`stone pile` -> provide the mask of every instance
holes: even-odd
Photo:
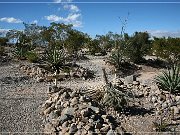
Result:
[[[180,96],[178,95],[173,95],[168,92],[160,90],[157,86],[157,85],[152,83],[150,86],[149,86],[144,83],[140,83],[139,80],[138,82],[134,76],[128,76],[128,77],[123,80],[125,81],[117,80],[116,79],[115,83],[124,89],[131,89],[134,94],[135,97],[138,98],[145,98],[148,104],[152,104],[152,106],[155,110],[155,114],[158,115],[160,115],[161,111],[164,110],[168,109],[173,110],[175,116],[178,116],[180,113]]]
[[[19,65],[20,70],[21,70],[27,74],[29,76],[35,79],[36,80],[38,81],[36,82],[42,82],[46,80],[46,76],[50,73],[48,71],[35,65]]]
[[[154,89],[154,91],[153,89],[148,97],[148,100],[152,103],[153,103],[157,115],[161,113],[162,110],[164,110],[168,109],[174,112],[174,115],[179,115],[180,113],[180,96],[176,95],[173,95],[168,92],[159,90],[160,89]]]
[[[124,133],[120,125],[114,117],[106,113],[101,106],[90,98],[85,95],[79,90],[73,90],[65,88],[49,87],[48,90],[49,99],[42,105],[42,114],[44,118],[44,122],[45,124],[44,128],[44,132],[54,134],[64,135],[67,134],[84,135],[89,134],[87,135],[94,134],[104,134],[111,135],[116,134],[120,134]]]
[[[45,70],[44,68],[40,68],[39,66],[31,64],[27,64],[29,65],[21,65],[19,66],[20,70],[21,70],[31,77],[35,79],[37,82],[52,81],[52,79],[48,79],[51,77],[48,78],[47,76],[53,76],[53,74],[49,71]],[[68,73],[61,73],[63,77],[63,78],[60,79],[65,79],[69,77],[74,78],[81,78],[85,80],[89,78],[93,78],[94,77],[94,73],[90,71],[89,70],[82,67],[73,67],[73,68],[68,75]]]

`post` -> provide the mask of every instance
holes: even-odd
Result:
[[[55,72],[55,85],[57,88],[57,69]]]

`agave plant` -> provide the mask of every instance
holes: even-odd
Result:
[[[109,83],[106,74],[105,69],[103,69],[103,76],[105,84],[104,86],[98,87],[91,89],[85,91],[88,96],[89,96],[98,102],[99,102],[106,106],[115,108],[116,109],[121,109],[126,106],[127,106],[129,101],[131,101],[132,98],[133,100],[133,95],[131,91],[129,90],[125,90],[122,88],[118,87],[110,82]]]
[[[177,65],[173,65],[172,68],[167,70],[168,71],[163,71],[161,75],[158,75],[155,79],[155,80],[157,84],[161,89],[169,91],[171,93],[177,93],[175,92],[179,93],[180,91],[180,67]]]
[[[120,69],[122,64],[122,62],[124,62],[123,54],[122,50],[118,49],[117,49],[113,51],[108,60],[108,62],[115,66],[117,69]]]

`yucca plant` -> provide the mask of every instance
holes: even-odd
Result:
[[[163,71],[161,75],[158,75],[155,79],[155,80],[157,84],[161,89],[169,91],[171,93],[179,93],[180,91],[180,69],[179,65],[173,65],[170,70],[169,68],[167,71]]]
[[[61,69],[65,63],[65,53],[63,49],[58,46],[51,46],[46,52],[46,56],[45,56],[47,61],[52,68],[55,73],[55,71],[59,72],[60,71],[60,67]]]
[[[63,49],[61,47],[54,45],[55,46],[51,46],[46,52],[46,53],[45,57],[48,63],[52,69],[55,74],[55,77],[58,73],[59,74],[61,68],[62,70],[65,63],[65,53]],[[57,77],[55,80],[55,84],[57,87]]]

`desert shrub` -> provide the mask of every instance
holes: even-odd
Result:
[[[128,38],[128,40],[129,44],[127,44],[125,50],[126,48],[126,55],[130,60],[131,61],[137,63],[141,62],[143,60],[143,56],[147,55],[151,47],[151,41],[149,40],[150,36],[149,35],[147,32],[135,32],[135,34],[131,37]]]
[[[14,56],[19,59],[22,60],[26,59],[26,54],[29,50],[28,45],[25,45],[17,43],[15,47],[15,49]]]
[[[26,53],[26,56],[27,60],[33,63],[37,62],[38,61],[38,57],[37,53],[33,52],[34,51],[30,51]]]
[[[173,68],[166,70],[168,71],[163,71],[162,74],[156,77],[155,80],[157,84],[161,89],[166,90],[172,93],[180,92],[180,67],[178,65],[174,65],[174,66],[171,67]]]
[[[7,44],[8,40],[8,39],[4,37],[0,37],[0,46],[5,46]]]
[[[0,55],[3,55],[5,51],[4,46],[0,46]]]
[[[154,38],[152,49],[152,52],[159,58],[163,59],[172,64],[176,63],[180,61],[180,38],[172,38],[168,37],[170,38]]]
[[[87,45],[87,49],[88,48],[91,55],[95,55],[95,53],[100,53],[102,51],[99,45],[99,41],[96,39],[92,40],[91,39]]]

